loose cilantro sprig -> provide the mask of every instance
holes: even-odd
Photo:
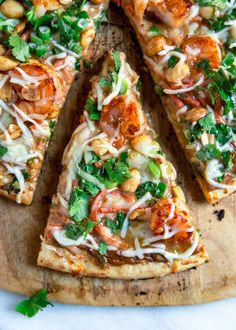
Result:
[[[77,222],[81,221],[82,220],[88,216],[89,199],[89,195],[83,191],[80,187],[76,187],[72,192],[69,199],[68,206],[69,216],[75,220]]]
[[[22,62],[27,62],[29,58],[30,54],[28,45],[19,35],[15,34],[16,35],[12,35],[9,39],[9,44],[12,48],[12,53],[14,57],[18,60]]]
[[[49,305],[51,305],[53,308],[53,304],[47,300],[47,290],[44,288],[38,292],[34,295],[28,299],[21,302],[15,307],[16,311],[30,318],[37,314],[38,312],[44,310],[42,309]]]

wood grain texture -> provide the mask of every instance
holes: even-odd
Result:
[[[142,306],[165,305],[179,305],[203,303],[236,295],[236,203],[234,195],[214,206],[206,203],[190,168],[185,159],[158,99],[154,93],[153,82],[142,61],[142,54],[137,44],[133,31],[126,20],[122,11],[118,10],[115,6],[111,6],[109,25],[102,27],[97,36],[91,52],[91,57],[94,63],[92,71],[82,71],[72,86],[69,96],[60,117],[46,157],[33,203],[30,207],[19,206],[8,200],[1,198],[0,203],[1,216],[0,229],[0,288],[29,295],[44,287],[50,292],[49,299],[56,300],[65,303],[73,303],[91,305],[138,305]],[[125,51],[132,66],[141,76],[144,109],[149,113],[151,122],[160,136],[159,140],[163,149],[175,165],[178,173],[178,181],[185,191],[188,203],[197,224],[201,227],[204,241],[210,257],[210,262],[198,268],[183,273],[170,275],[160,279],[154,279],[130,281],[123,281],[103,279],[81,278],[37,267],[36,260],[40,245],[40,236],[43,232],[45,226],[50,205],[51,196],[56,189],[62,154],[72,132],[78,123],[79,113],[90,87],[89,79],[100,70],[102,57],[105,51],[114,48]],[[219,222],[213,211],[225,209],[225,218]]]

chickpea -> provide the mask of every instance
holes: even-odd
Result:
[[[8,82],[7,81],[1,89],[0,87],[0,100],[1,98],[4,102],[8,102],[11,101],[13,94],[13,90],[12,85]],[[1,80],[1,76],[0,78]]]
[[[67,5],[71,4],[73,0],[59,0],[59,2],[63,5]]]
[[[80,39],[80,43],[84,50],[85,49],[90,45],[90,44],[94,38],[95,36],[95,29],[91,27],[90,27],[86,29],[81,33]]]
[[[231,36],[234,42],[235,40],[236,42],[236,26],[234,25],[232,25],[230,31]]]
[[[19,127],[19,126],[14,124],[10,124],[7,130],[12,140],[19,138],[22,134],[22,132]],[[4,140],[6,139],[5,135],[3,132],[0,136],[1,139]]]
[[[187,64],[183,63],[177,63],[173,68],[169,68],[166,73],[166,77],[167,81],[179,84],[181,84],[181,82],[189,73],[190,72],[189,67]]]
[[[109,142],[108,138],[103,138],[105,139],[97,139],[92,141],[91,144],[94,148],[93,150],[95,154],[97,154],[99,156],[105,155],[107,153],[107,149],[101,145],[108,144]]]
[[[103,3],[104,0],[89,0],[93,3],[91,4],[98,5],[100,4]]]
[[[6,51],[3,45],[0,45],[0,55],[3,55],[5,52]]]
[[[156,55],[159,51],[163,50],[164,46],[166,45],[166,41],[164,37],[162,36],[156,36],[152,38],[148,41],[148,42],[146,46],[146,52],[148,56],[152,56]]]
[[[127,179],[126,181],[121,184],[121,189],[125,191],[125,192],[129,192],[131,193],[135,192],[139,185],[141,181],[141,177],[140,172],[136,169],[131,169],[130,172],[131,178]]]
[[[16,61],[8,58],[8,57],[2,55],[1,57],[0,55],[0,71],[8,71],[12,69],[18,65],[20,63]]]
[[[210,6],[201,6],[199,11],[201,16],[205,19],[211,19],[213,17],[214,13],[214,7]]]
[[[171,162],[167,161],[165,162],[166,166],[166,172],[168,176],[168,177],[171,181],[175,181],[175,180],[177,176],[176,171],[174,167]]]
[[[206,116],[208,113],[207,109],[206,109],[202,107],[195,107],[185,113],[184,114],[184,118],[186,121],[193,122],[197,121]]]
[[[23,6],[20,2],[13,0],[6,0],[2,3],[1,8],[2,14],[9,18],[20,18],[24,16],[25,10]]]
[[[176,186],[172,188],[172,190],[174,197],[176,197],[183,201],[185,203],[186,201],[185,196],[183,192],[183,191],[180,186]]]

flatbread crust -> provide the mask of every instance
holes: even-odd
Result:
[[[185,156],[191,165],[191,158],[188,154],[185,148],[186,144],[186,138],[183,133],[183,130],[176,117],[176,105],[172,102],[171,98],[167,96],[160,96],[160,98],[166,111],[169,120],[173,127],[176,134],[178,140],[184,152]],[[230,195],[236,191],[232,189],[225,189],[212,187],[200,173],[193,167],[193,170],[202,191],[207,202],[212,204],[218,202],[222,199]],[[140,26],[140,22],[134,14],[131,14],[132,10],[130,10],[133,0],[113,0],[113,2],[122,7],[125,13],[134,29],[136,33],[137,38],[142,49],[144,55],[146,55],[146,41],[141,35],[139,30]],[[150,61],[148,60],[148,56],[144,56],[144,60],[150,72],[155,84],[159,85],[159,78],[154,68],[155,61],[149,56]],[[146,5],[148,1],[140,0],[140,7],[139,9],[142,16],[138,19],[142,18]],[[145,7],[141,11],[142,5]],[[236,182],[234,179],[234,185]],[[136,3],[133,5],[136,6]]]
[[[81,251],[81,255],[76,254],[76,257],[66,249],[60,247],[56,247],[43,242],[41,248],[37,261],[38,265],[52,269],[69,273],[79,276],[104,277],[115,279],[132,280],[139,279],[143,279],[155,277],[161,277],[173,273],[181,272],[200,265],[208,261],[208,256],[204,248],[199,252],[186,259],[175,260],[172,264],[165,262],[154,262],[142,261],[137,264],[126,264],[118,266],[109,264],[102,268],[87,251]]]
[[[78,156],[82,154],[85,143],[93,140],[105,133],[101,128],[103,122],[101,121],[96,124],[99,128],[92,139],[88,127],[93,127],[94,123],[90,121],[88,126],[88,119],[85,111],[81,119],[86,118],[75,130],[70,141],[65,150],[62,162],[63,168],[59,180],[57,192],[53,197],[49,216],[38,258],[38,265],[41,266],[82,276],[107,277],[117,279],[137,279],[163,276],[172,273],[183,271],[208,261],[207,253],[192,222],[192,218],[186,205],[179,195],[174,204],[180,202],[182,213],[178,213],[178,206],[175,206],[173,212],[177,214],[183,226],[189,221],[190,227],[180,230],[183,234],[185,230],[194,234],[186,237],[191,237],[191,247],[181,244],[185,239],[178,241],[180,244],[173,249],[176,253],[181,249],[182,255],[171,257],[167,250],[166,258],[162,256],[163,252],[155,250],[151,252],[143,252],[150,255],[145,257],[134,254],[134,257],[130,257],[130,250],[125,256],[121,253],[131,247],[131,256],[134,239],[139,241],[139,236],[131,233],[129,239],[118,235],[115,242],[109,239],[107,246],[116,250],[108,250],[108,255],[101,256],[95,244],[106,238],[95,231],[100,224],[98,219],[94,231],[89,232],[90,239],[96,240],[92,245],[86,245],[86,242],[74,244],[73,240],[67,244],[68,237],[61,240],[55,236],[55,232],[63,234],[64,226],[72,221],[69,217],[68,210],[68,202],[72,190],[80,186],[79,177],[72,182],[77,169],[72,170],[74,162],[78,162]],[[127,78],[127,71],[133,84],[127,92],[126,98],[130,99],[134,94],[138,101],[138,93],[135,88],[138,76],[129,66],[126,62],[125,53],[119,53],[119,58],[126,73],[123,77]],[[116,190],[121,191],[118,195],[119,203],[116,199],[113,205],[111,199],[104,208],[113,208],[122,201],[122,190],[118,186],[112,189],[103,189],[90,199],[90,212],[89,219],[94,220],[92,210],[97,199],[103,194],[110,194]],[[96,82],[108,75],[115,62],[112,54],[108,55],[104,62],[101,74],[93,78],[92,90],[89,95],[90,100],[95,98],[95,90]],[[172,189],[178,187],[175,181],[176,173],[173,167],[162,154],[162,164],[168,162],[170,167],[168,185],[169,196],[176,196]],[[149,224],[150,214],[146,218],[136,221],[136,224],[143,224],[149,227],[135,228],[142,231],[141,237],[150,238],[158,234],[153,234]],[[156,200],[169,203],[171,199],[163,196]],[[154,141],[150,137],[146,148],[153,147]],[[127,140],[128,145],[131,152],[135,137],[131,141]],[[162,214],[165,207],[162,203],[158,208]],[[134,211],[142,209],[143,201]],[[161,240],[168,239],[176,234],[168,235]],[[116,245],[120,238],[124,245]],[[156,248],[153,244],[146,243],[148,247]],[[146,125],[147,131],[150,132],[150,126]],[[142,131],[137,138],[144,136]],[[110,104],[116,100],[114,95]],[[151,206],[150,212],[156,212]],[[138,107],[142,111],[140,101]],[[115,209],[109,212],[119,212]],[[100,261],[98,256],[105,259]],[[127,114],[126,121],[130,119]],[[113,143],[107,137],[109,143]],[[104,116],[104,111],[100,117]],[[99,253],[95,257],[94,253]]]

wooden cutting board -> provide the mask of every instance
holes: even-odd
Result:
[[[49,299],[55,300],[65,303],[71,303],[97,305],[124,305],[129,306],[138,305],[142,306],[161,305],[179,305],[203,303],[236,295],[236,212],[235,194],[214,207],[206,203],[190,168],[185,159],[158,99],[155,95],[153,83],[151,78],[143,64],[141,51],[137,45],[134,34],[123,13],[114,6],[111,5],[109,25],[104,26],[100,29],[92,49],[93,67],[92,71],[84,71],[80,72],[70,92],[66,103],[62,112],[48,151],[32,205],[28,207],[17,205],[6,199],[0,198],[1,221],[0,226],[0,288],[29,295],[44,287],[50,292]],[[73,130],[78,123],[80,111],[90,88],[89,80],[94,73],[99,73],[102,57],[106,50],[113,48],[125,51],[132,66],[140,74],[143,87],[143,101],[145,110],[149,113],[153,126],[160,135],[159,140],[163,149],[176,166],[179,182],[183,188],[196,222],[201,227],[204,241],[210,257],[210,262],[198,268],[182,273],[155,279],[128,281],[121,281],[105,279],[81,278],[37,267],[36,260],[40,245],[40,236],[43,232],[46,222],[50,205],[51,196],[56,190],[62,154]],[[225,216],[223,220],[219,221],[214,211],[225,210]]]

